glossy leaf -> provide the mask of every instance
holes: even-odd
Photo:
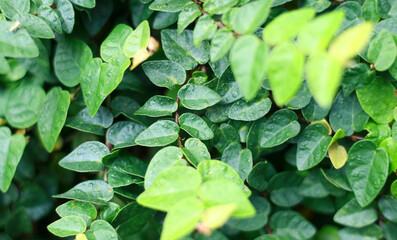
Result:
[[[271,100],[264,94],[258,94],[258,96],[252,100],[248,102],[242,99],[237,101],[233,104],[229,110],[228,115],[229,118],[234,120],[247,121],[254,121],[266,115],[269,111],[271,107]]]
[[[236,142],[234,142],[229,145],[224,151],[222,155],[222,159],[221,160],[234,168],[239,174],[242,180],[244,181],[247,177],[253,166],[252,155],[249,149],[242,149],[240,144]]]
[[[303,200],[303,196],[299,194],[299,187],[303,180],[301,176],[294,172],[288,171],[283,172],[279,173],[271,178],[269,182],[268,192],[269,192],[271,201],[278,206],[285,207],[291,207],[297,204]]]
[[[36,45],[33,40],[25,29],[19,29],[15,31],[8,31],[13,25],[13,23],[8,21],[2,21],[0,28],[0,51],[2,55],[6,57],[23,58],[31,58],[39,56],[39,51]]]
[[[105,135],[105,129],[111,126],[113,122],[113,117],[111,112],[106,108],[100,107],[96,113],[94,117],[91,117],[87,107],[79,112],[75,116],[68,118],[65,125],[72,128],[82,131],[91,133],[99,135]]]
[[[48,225],[47,229],[53,234],[60,237],[64,237],[76,235],[80,233],[83,233],[86,229],[86,224],[83,219],[78,216],[67,216],[65,217],[60,219]]]
[[[298,213],[293,211],[287,210],[282,210],[284,211],[279,211],[272,215],[270,219],[270,227],[275,230],[275,234],[285,238],[294,239],[310,239],[316,232],[316,228],[302,216]]]
[[[383,30],[375,39],[371,41],[367,54],[369,59],[375,66],[376,70],[380,71],[384,71],[390,68],[394,62],[396,58],[397,54],[397,47],[392,35],[387,30]]]
[[[376,221],[378,217],[375,207],[371,205],[364,208],[360,206],[356,199],[352,199],[347,203],[340,209],[338,211],[334,216],[334,221],[338,223],[346,226],[360,228],[371,224]]]
[[[106,134],[106,138],[108,142],[112,144],[115,148],[121,148],[134,146],[136,145],[135,140],[138,135],[147,128],[144,126],[138,123],[130,121],[120,121],[113,125],[109,128]]]
[[[147,48],[149,42],[150,34],[150,29],[149,24],[147,21],[143,21],[138,25],[136,29],[131,32],[125,40],[123,48],[124,55],[129,58],[133,57],[137,54],[139,50]]]
[[[142,67],[145,73],[154,85],[161,87],[166,87],[170,89],[174,88],[177,85],[181,85],[185,82],[186,78],[186,74],[185,70],[181,65],[176,62],[165,60],[158,60],[154,61],[148,61],[143,63]]]
[[[208,140],[213,138],[214,134],[205,121],[197,115],[192,113],[184,113],[179,117],[178,121],[181,129],[185,130],[188,133],[193,137],[194,137],[201,140]]]
[[[171,121],[167,120],[160,120],[151,125],[143,131],[136,137],[135,141],[138,145],[145,146],[162,146],[167,145],[177,140],[179,131],[179,126],[175,123]]]
[[[78,216],[82,218],[85,222],[87,226],[96,218],[97,214],[97,210],[93,204],[84,202],[76,201],[69,201],[57,207],[56,210],[57,214],[61,217],[72,216]]]
[[[220,101],[221,97],[215,92],[206,86],[193,84],[185,84],[178,92],[178,96],[182,105],[186,108],[188,109],[195,110],[200,110],[214,105]]]
[[[193,166],[197,167],[197,166],[201,161],[206,160],[210,160],[211,158],[210,153],[209,153],[207,148],[204,143],[202,143],[199,139],[193,138],[188,138],[185,143],[185,147],[180,149],[183,153],[183,154],[186,158]]]

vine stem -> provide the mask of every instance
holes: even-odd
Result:
[[[175,113],[175,122],[179,127],[179,114],[178,109]],[[182,140],[179,134],[178,133],[178,137],[177,141],[178,147],[182,148],[183,147],[182,142]],[[179,102],[180,100],[178,96],[176,99],[177,106],[179,107]]]

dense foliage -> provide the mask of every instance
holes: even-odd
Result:
[[[138,0],[0,0],[0,191],[0,240],[19,239],[52,239],[56,236],[79,240],[178,239],[216,240],[239,239],[272,240],[337,239],[397,239],[397,96],[397,1],[387,0]]]

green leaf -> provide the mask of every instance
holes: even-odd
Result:
[[[60,219],[54,222],[47,226],[47,229],[53,234],[59,237],[64,237],[76,235],[80,233],[83,233],[86,229],[86,224],[82,218],[78,216],[67,216],[65,217]]]
[[[382,230],[378,225],[374,224],[361,228],[344,228],[339,231],[339,236],[340,236],[342,240],[353,239],[365,239],[372,240],[381,239],[383,234],[382,235]]]
[[[255,32],[266,20],[269,14],[271,6],[273,1],[271,0],[260,0],[251,2],[245,4],[239,8],[232,9],[230,13],[230,22],[231,28],[240,34],[250,34]]]
[[[312,56],[308,61],[305,69],[307,82],[309,89],[313,97],[319,105],[323,107],[328,107],[332,105],[333,100],[341,81],[342,73],[343,68],[340,61],[333,58],[329,55],[325,53],[320,52]]]
[[[27,128],[32,126],[36,123],[38,119],[38,115],[42,105],[45,98],[45,92],[40,86],[32,84],[21,84],[20,86],[11,90],[8,95],[8,100],[6,108],[5,116],[8,124],[15,128]]]
[[[50,26],[42,19],[41,18],[34,15],[25,13],[25,14],[18,15],[15,19],[16,20],[20,22],[22,27],[26,29],[29,34],[33,37],[50,39],[55,37],[55,36]]]
[[[83,202],[72,200],[74,201],[69,201],[59,206],[55,210],[60,217],[73,216],[77,216],[82,218],[85,222],[87,226],[91,224],[91,223],[97,216],[97,210],[93,204],[89,203]]]
[[[378,217],[374,205],[366,206],[365,208],[361,207],[355,198],[354,198],[348,202],[341,208],[338,211],[334,216],[334,221],[340,224],[351,227],[359,228],[370,225],[376,221]]]
[[[183,9],[184,5],[185,5],[190,1],[188,0],[154,0],[149,7],[149,9],[157,11],[170,12],[178,12]]]
[[[178,96],[182,105],[186,108],[188,109],[195,110],[200,110],[214,105],[220,101],[221,100],[221,96],[220,96],[215,92],[206,86],[193,84],[185,84],[178,92]]]
[[[330,107],[322,107],[317,104],[314,100],[315,99],[311,99],[310,103],[301,110],[302,114],[307,121],[312,121],[324,119],[328,114],[330,110]]]
[[[136,145],[135,140],[138,135],[147,128],[144,126],[138,123],[131,121],[120,121],[113,125],[109,128],[106,134],[106,138],[108,142],[112,144],[115,148],[122,148],[134,146]]]
[[[206,160],[210,160],[211,158],[210,154],[205,144],[203,143],[199,140],[195,138],[188,138],[185,143],[185,147],[180,149],[183,153],[183,154],[190,163],[195,167],[202,161]]]
[[[397,180],[395,180],[391,185],[390,189],[391,193],[393,196],[393,197],[397,198]]]
[[[100,107],[102,101],[101,96],[99,96],[98,92],[101,87],[100,76],[102,60],[99,58],[93,58],[86,63],[84,70],[82,70],[80,78],[80,85],[82,90],[84,101],[91,116],[95,116],[96,113]]]
[[[88,45],[84,42],[80,40],[74,39],[66,39],[59,42],[57,46],[55,51],[54,62],[54,67],[55,73],[57,77],[61,83],[68,87],[73,87],[80,83],[82,79],[84,69],[89,62],[90,62],[92,58],[92,54],[91,50]]]
[[[142,194],[138,196],[137,201],[141,205],[162,211],[169,211],[177,202],[181,200],[189,197],[193,197],[197,195],[197,190],[202,182],[201,177],[199,173],[194,169],[190,167],[182,166],[176,166],[164,170],[159,173],[155,179],[152,185],[148,188]]]
[[[118,204],[113,202],[109,202],[107,205],[101,206],[100,207],[100,212],[99,214],[101,219],[106,220],[104,221],[112,222],[120,210],[122,208]]]
[[[184,113],[179,117],[178,121],[180,125],[180,128],[184,130],[192,136],[201,140],[208,140],[213,138],[214,134],[205,121],[197,115],[192,113]]]
[[[186,161],[182,159],[183,155],[183,154],[179,148],[172,146],[164,148],[157,152],[150,162],[145,175],[145,181],[144,183],[145,189],[148,189],[153,183],[156,178],[160,172],[166,169],[170,168],[174,166],[182,166],[186,165]]]
[[[301,86],[302,85],[302,81],[304,61],[304,57],[302,53],[297,50],[296,46],[292,43],[287,42],[279,45],[274,48],[268,57],[267,64],[267,70],[269,78],[270,85],[272,90],[275,102],[279,105],[283,105],[293,98]]]
[[[94,8],[95,6],[95,2],[97,1],[93,0],[69,0],[69,1],[78,6],[85,8]]]
[[[391,137],[389,137],[385,139],[380,143],[379,148],[380,148],[384,149],[386,153],[387,153],[389,158],[390,166],[389,168],[391,172],[396,172],[397,168],[397,142]]]
[[[33,58],[39,56],[39,50],[33,40],[25,29],[18,29],[14,31],[9,31],[13,24],[14,23],[6,21],[2,21],[0,27],[0,49],[1,55],[6,57],[23,58]]]
[[[324,124],[320,123],[315,123],[306,127],[303,132],[299,137],[298,141],[297,158],[297,166],[300,171],[309,169],[315,166],[322,161],[326,154],[332,138],[328,134],[328,128]]]
[[[293,111],[286,109],[280,110],[275,112],[265,123],[263,128],[259,133],[260,142],[260,146],[264,148],[268,148],[280,145],[289,139],[296,136],[300,131],[300,125],[297,121],[297,116]]]
[[[223,179],[215,179],[213,180],[205,181],[200,187],[198,193],[199,197],[203,202],[206,208],[226,204],[237,204],[236,209],[232,215],[232,217],[241,218],[246,218],[255,215],[255,209],[251,203],[248,199],[247,195],[242,190],[240,186],[234,182]]]
[[[265,67],[268,62],[267,57],[268,47],[255,36],[253,35],[248,35],[238,38],[234,43],[230,53],[230,62],[231,68],[236,79],[238,85],[246,100],[249,101],[253,99],[256,95],[265,77]],[[263,2],[261,1],[255,1],[258,2]]]
[[[144,180],[143,178],[135,176],[132,176],[121,169],[120,169],[116,167],[113,167],[108,170],[106,177],[107,175],[107,180],[109,184],[112,188],[117,188],[131,185],[132,184],[139,184],[139,185],[143,184]]]
[[[148,45],[150,36],[150,29],[149,24],[146,20],[142,22],[141,22],[135,30],[131,32],[125,40],[125,42],[123,48],[124,55],[129,58],[131,58],[135,56],[137,52],[141,49],[145,49]]]
[[[315,170],[311,172],[304,179],[302,183],[299,188],[300,192],[300,196],[301,195],[308,198],[324,198],[328,196],[329,194],[328,190],[326,188],[323,183],[323,177],[320,172],[319,170]]]
[[[101,220],[96,220],[91,224],[90,228],[91,229],[87,231],[92,233],[92,234],[95,238],[95,240],[118,240],[117,232],[116,231],[107,221]],[[88,232],[84,233],[87,234],[87,233]]]
[[[144,162],[138,158],[131,155],[121,155],[111,158],[103,158],[102,161],[105,166],[119,170],[134,176],[143,178],[145,175],[146,169],[148,168],[147,163]]]
[[[338,36],[333,41],[330,46],[328,51],[331,57],[331,58],[339,60],[342,63],[344,63],[355,56],[367,45],[370,35],[372,31],[372,24],[368,22],[365,22],[348,29],[343,32]]]
[[[142,67],[146,75],[150,80],[154,84],[157,86],[172,89],[177,85],[182,85],[186,80],[186,74],[185,70],[181,65],[176,62],[171,61],[167,60],[158,60],[154,61],[149,61],[142,63]]]
[[[62,33],[62,22],[61,18],[57,13],[55,10],[48,6],[43,6],[43,5],[38,8],[38,16],[39,16],[45,20],[50,26],[53,30],[59,33]],[[73,12],[73,21],[74,19],[74,10]],[[67,2],[71,5],[72,5],[68,0]],[[74,25],[74,20],[73,23]]]
[[[30,8],[30,3],[29,1],[17,0],[1,0],[0,3],[0,7],[1,11],[7,18],[12,19],[17,15],[29,12]]]
[[[40,138],[47,151],[51,153],[54,148],[55,144],[58,138],[65,123],[70,102],[70,95],[68,91],[64,91],[59,87],[55,87],[49,91],[44,101],[40,111],[38,115],[38,130]]]
[[[365,1],[362,6],[363,14],[363,18],[368,21],[370,21],[376,23],[379,21],[380,17],[377,7],[377,1],[375,0],[367,0],[369,1]]]
[[[153,96],[140,108],[133,114],[138,115],[142,115],[152,117],[169,116],[178,109],[178,105],[175,99],[165,96]]]
[[[198,48],[202,45],[201,44],[204,40],[208,40],[212,38],[217,30],[217,25],[213,19],[208,15],[202,15],[197,21],[195,27],[193,31],[193,42],[195,47]]]
[[[270,228],[274,230],[275,234],[286,239],[309,239],[313,237],[316,232],[316,228],[302,216],[298,213],[293,211],[287,210],[283,210],[275,213],[271,216],[269,226],[270,224]]]
[[[299,187],[304,179],[295,172],[289,171],[285,171],[279,173],[271,178],[269,182],[268,192],[269,192],[271,201],[278,206],[285,207],[291,207],[299,203],[303,200],[303,196],[299,194]]]
[[[372,142],[367,140],[363,140],[355,143],[350,149],[348,153],[348,159],[346,165],[346,174],[351,187],[355,194],[357,200],[360,205],[364,207],[371,203],[378,194],[385,183],[388,173],[389,163],[387,153],[382,149],[377,149],[375,144]]]
[[[391,67],[395,60],[397,55],[397,47],[395,42],[391,33],[386,30],[382,30],[376,38],[372,40],[369,46],[367,55],[369,60],[373,63],[377,71],[385,71]]]
[[[111,32],[107,38],[105,39],[101,45],[100,50],[100,55],[103,60],[107,62],[111,62],[113,58],[127,59],[123,52],[123,48],[127,38],[133,32],[132,28],[124,24],[118,24]]]
[[[226,0],[222,1],[212,0],[207,0],[209,1],[205,1],[203,5],[203,10],[209,14],[212,15],[217,14],[221,14],[225,12],[230,8],[236,5],[239,1],[237,0]]]
[[[179,34],[178,34],[177,30],[170,29],[166,29],[161,31],[161,40],[164,52],[168,59],[176,62],[183,66],[186,70],[190,70],[195,68],[199,64],[206,64],[209,60],[209,43],[205,42],[197,49],[193,44],[193,31],[189,30],[185,30]]]
[[[391,196],[386,196],[379,199],[378,204],[378,206],[383,216],[389,220],[395,223],[397,223],[397,200]]]
[[[237,142],[233,142],[235,143],[232,143],[223,151],[221,160],[234,168],[238,173],[243,181],[247,178],[248,175],[252,168],[253,164],[252,155],[250,150],[248,149],[242,149],[241,144]]]
[[[65,125],[72,128],[85,132],[92,133],[98,135],[105,135],[105,128],[109,128],[113,122],[113,118],[112,114],[108,109],[104,107],[100,107],[96,113],[94,117],[91,117],[89,113],[87,108],[85,108],[76,115],[72,117],[68,118]]]
[[[154,213],[154,211],[150,209],[145,208],[141,206],[135,201],[124,206],[117,214],[115,218],[112,222],[112,226],[117,226],[117,233],[122,237],[127,237],[132,235],[140,231],[152,217]]]
[[[364,111],[361,106],[357,98],[355,93],[348,95],[350,96],[344,96],[340,91],[334,102],[330,111],[329,118],[330,124],[332,128],[335,132],[339,129],[343,129],[346,136],[350,136],[355,132],[359,132],[363,130],[365,126],[368,121],[369,117]]]
[[[298,35],[297,45],[299,49],[303,51],[307,54],[313,54],[317,52],[326,50],[330,42],[341,25],[345,15],[343,11],[332,11],[316,18],[311,21],[305,26],[301,30]],[[294,26],[294,24],[289,24],[289,26]]]
[[[179,126],[174,122],[167,120],[159,120],[151,125],[136,137],[135,141],[138,145],[145,146],[151,146],[149,147],[158,146],[163,146],[167,145],[176,141],[179,135]]]
[[[67,169],[72,170],[78,172],[85,172],[100,171],[104,170],[104,166],[102,164],[102,158],[108,154],[109,154],[109,150],[107,146],[99,142],[95,141],[89,141],[85,142],[75,149],[69,154],[67,156],[60,160],[59,165]]]
[[[0,190],[3,192],[7,192],[13,178],[19,162],[23,154],[26,143],[24,136],[19,134],[11,135],[10,128],[2,126],[0,129]]]
[[[212,38],[211,42],[210,55],[211,62],[214,62],[219,60],[227,54],[232,46],[234,42],[235,38],[231,30],[225,29],[219,29]]]
[[[55,195],[52,197],[59,198],[73,199],[81,201],[95,204],[100,205],[106,205],[108,201],[112,199],[114,194],[113,190],[106,182],[99,180],[90,180],[79,183],[71,189],[64,193]]]
[[[254,99],[248,102],[244,100],[239,100],[232,105],[228,112],[228,116],[230,119],[244,121],[254,121],[266,115],[269,111],[271,107],[272,102],[271,101],[267,96],[267,94],[258,94]]]
[[[385,124],[390,122],[393,118],[393,110],[397,103],[397,99],[394,93],[395,89],[393,85],[387,80],[381,77],[376,77],[372,82],[363,88],[359,89],[356,91],[358,99],[364,111],[374,120],[378,123]],[[380,95],[382,100],[380,102],[379,100]]]
[[[263,38],[266,43],[270,45],[276,45],[284,42],[290,40],[298,35],[308,22],[310,20],[315,16],[315,11],[311,8],[304,8],[292,11],[289,11],[278,16],[267,25],[266,26],[263,31]]]
[[[195,197],[180,199],[168,212],[164,222],[163,231],[162,229],[161,239],[179,239],[187,235],[195,229],[198,222],[199,222],[204,209],[203,203],[199,199]],[[177,222],[180,224],[175,224]]]
[[[189,3],[185,4],[180,13],[179,12],[178,20],[177,24],[178,34],[180,33],[190,24],[198,17],[202,15],[201,11],[200,11],[199,7],[196,3],[192,2],[187,2]]]
[[[236,183],[245,193],[248,197],[251,194],[250,190],[245,186],[243,181],[235,169],[231,166],[221,161],[217,160],[203,160],[198,164],[197,169],[198,171],[201,175],[204,182],[212,180],[225,180]]]
[[[272,165],[268,162],[266,161],[264,162],[260,162],[254,165],[254,166],[249,173],[248,177],[247,178],[247,183],[252,187],[259,191],[263,191],[267,189],[269,183],[268,183],[271,177],[276,174],[276,172]]]
[[[73,6],[70,1],[66,0],[54,0],[54,4],[56,4],[58,12],[57,10],[56,12],[58,16],[56,20],[61,22],[62,28],[65,32],[70,34],[72,31],[74,26],[75,20],[75,15]]]

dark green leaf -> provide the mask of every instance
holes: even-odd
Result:
[[[159,60],[155,61],[150,61],[143,63],[142,67],[145,73],[154,85],[161,87],[166,87],[172,89],[177,85],[181,85],[185,82],[186,78],[186,74],[185,70],[181,65],[176,62],[171,61],[167,60]]]
[[[72,117],[68,118],[65,125],[72,128],[82,131],[91,133],[99,135],[105,135],[105,128],[110,127],[113,122],[113,118],[112,114],[108,109],[104,107],[100,107],[96,113],[94,117],[91,117],[87,108],[83,109],[76,115]]]
[[[167,120],[161,120],[156,122],[150,126],[142,132],[136,137],[135,141],[138,145],[145,146],[163,146],[167,145],[176,141],[179,135],[179,126],[174,122]]]
[[[184,130],[192,136],[201,140],[208,140],[213,138],[214,134],[205,121],[197,115],[192,113],[184,113],[179,117],[178,121],[180,125],[180,128]]]
[[[120,121],[113,125],[109,128],[106,134],[106,138],[108,142],[112,144],[115,148],[121,148],[134,146],[136,145],[135,140],[138,135],[143,131],[147,128],[146,127],[138,123],[130,121]]]
[[[251,151],[248,149],[242,149],[241,144],[237,142],[233,142],[235,143],[232,143],[223,151],[221,160],[234,168],[239,174],[242,180],[244,181],[247,177],[252,168],[253,164]]]
[[[269,191],[271,201],[278,206],[285,207],[291,207],[297,204],[303,200],[303,196],[299,195],[299,187],[304,179],[295,172],[289,171],[285,171],[279,173],[271,178],[269,182],[268,193]]]

